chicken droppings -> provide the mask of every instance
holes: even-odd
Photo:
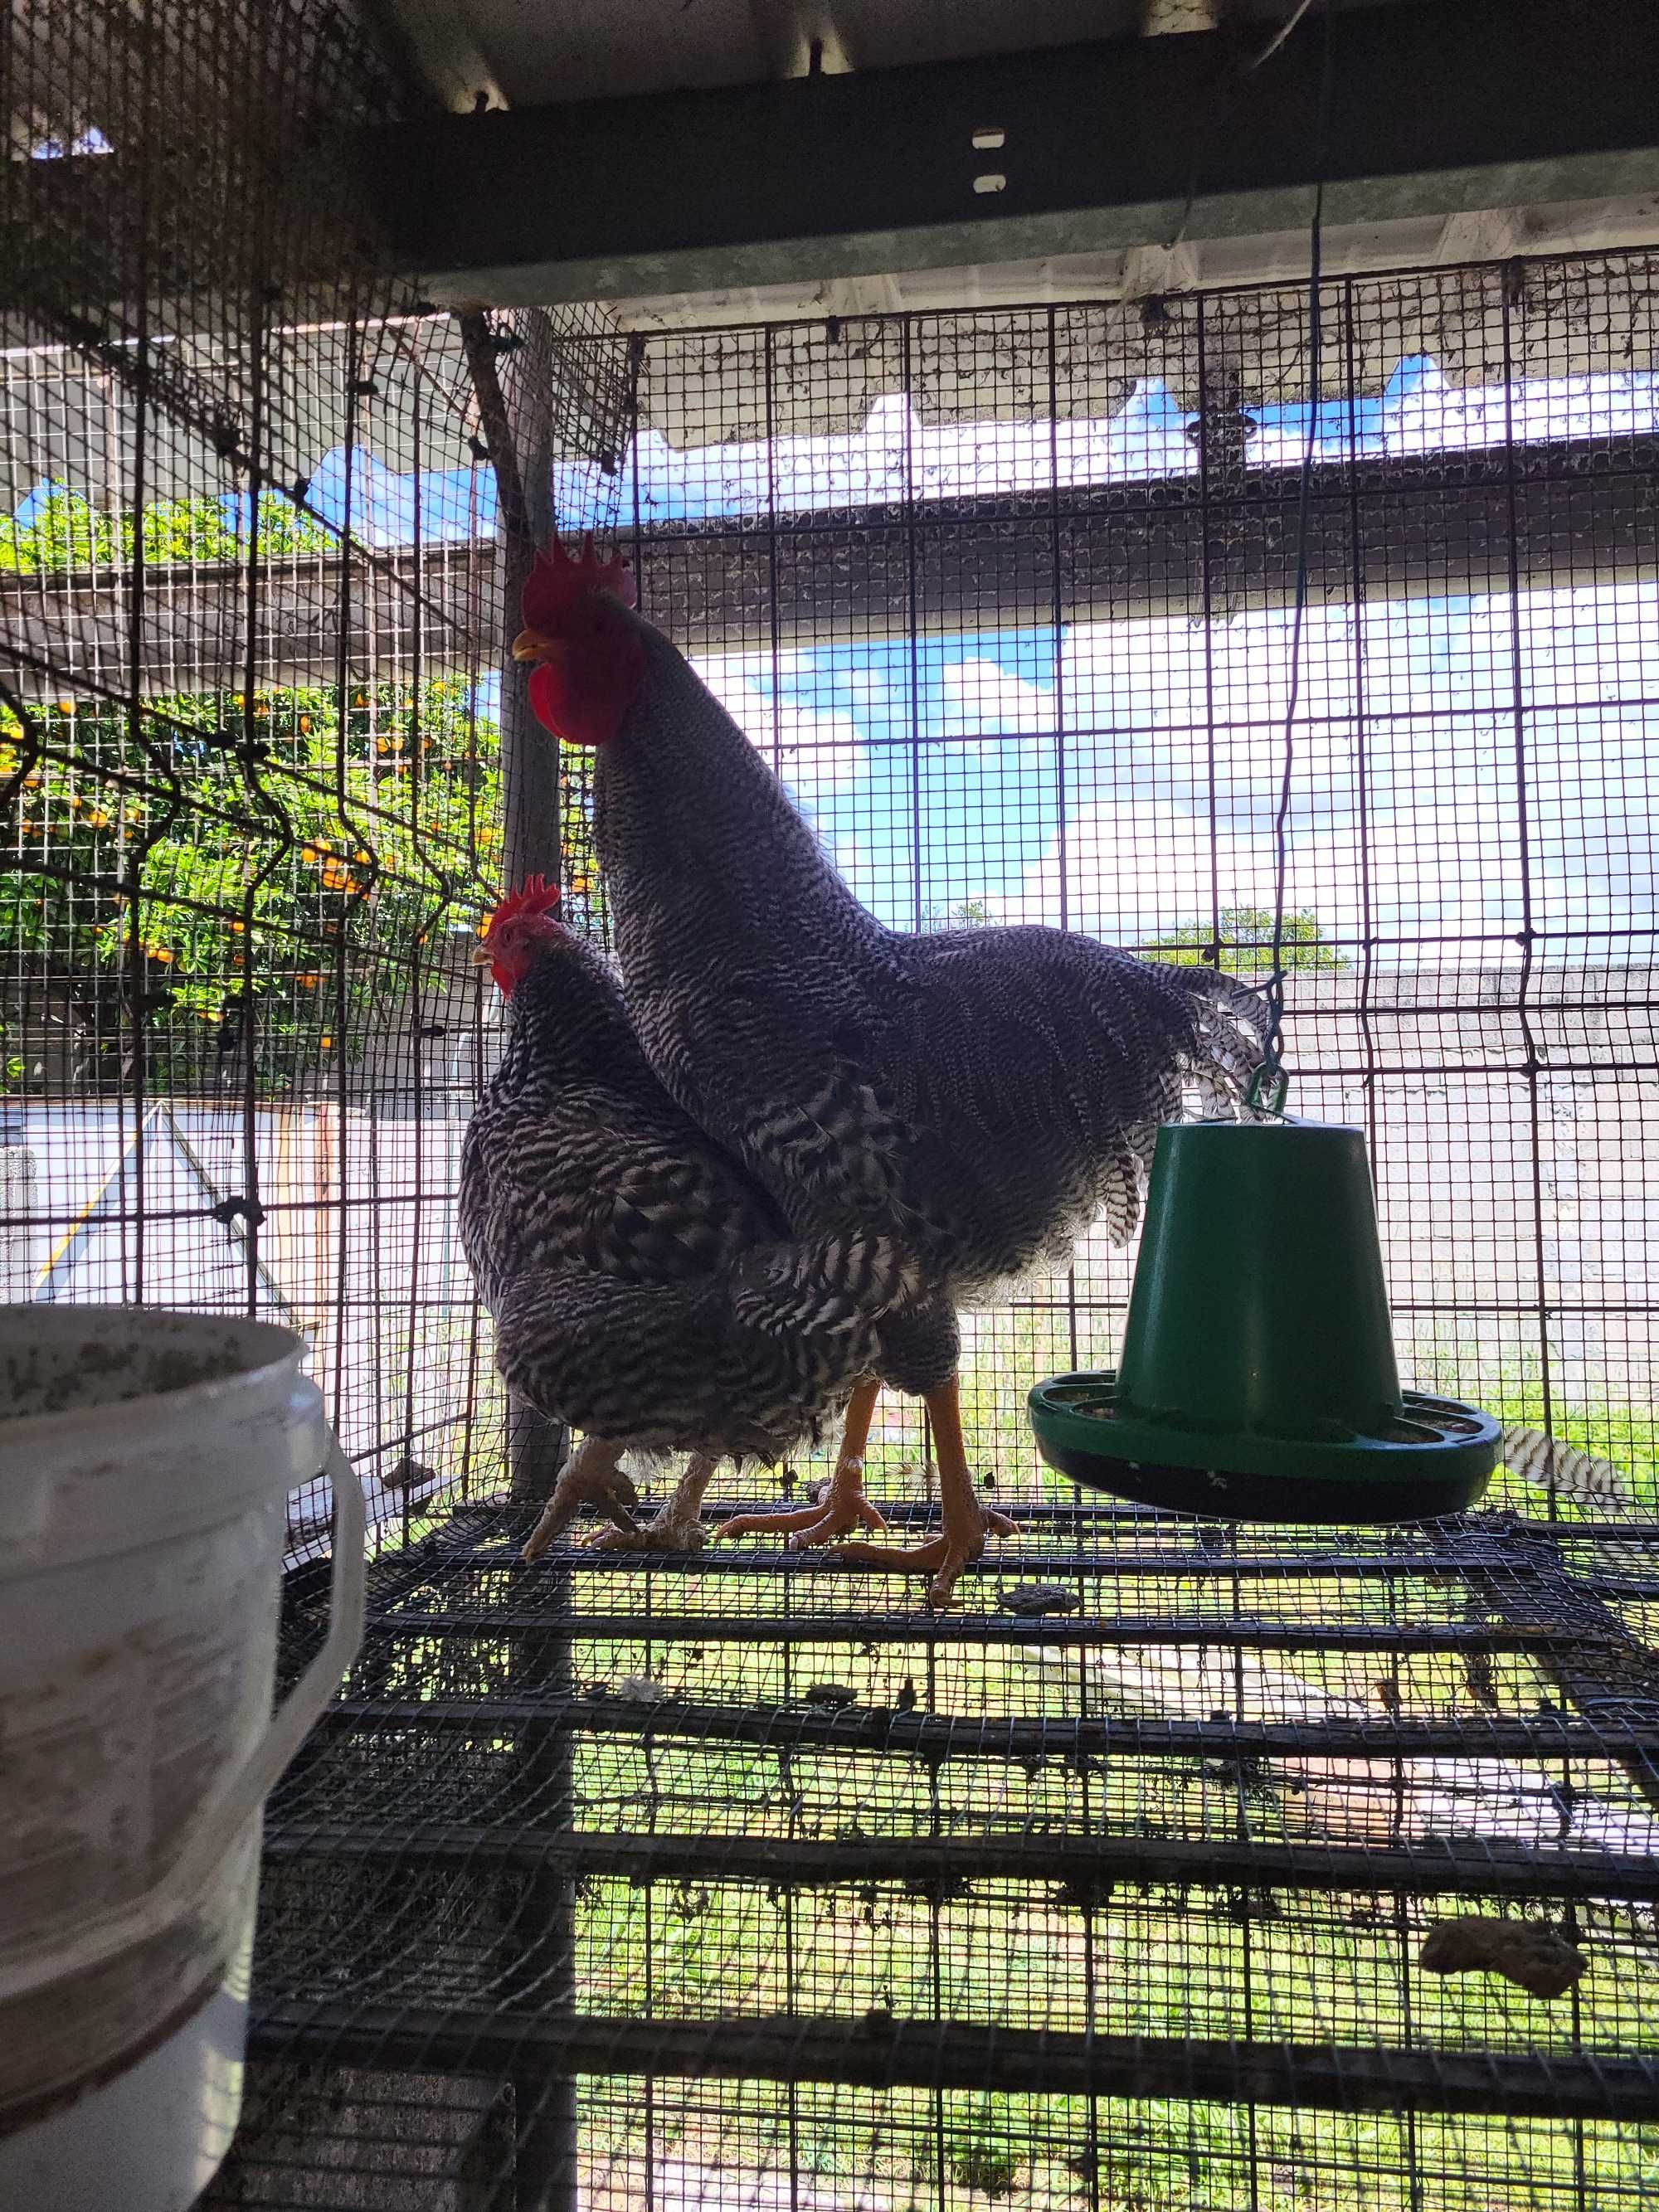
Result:
[[[813,1684],[803,1692],[804,1701],[810,1705],[830,1709],[844,1709],[857,1704],[856,1692],[848,1686],[830,1682]]]
[[[1048,1614],[1077,1612],[1080,1601],[1075,1593],[1058,1584],[1024,1583],[999,1589],[1000,1608],[1021,1616],[1034,1617]]]
[[[1469,1917],[1439,1920],[1431,1926],[1419,1952],[1419,1963],[1425,1970],[1442,1974],[1478,1971],[1496,1972],[1534,1996],[1546,2001],[1561,1996],[1583,1976],[1589,1964],[1583,1954],[1553,1928],[1534,1922]]]

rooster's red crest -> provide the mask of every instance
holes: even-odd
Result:
[[[556,885],[549,885],[540,874],[529,877],[517,890],[510,892],[498,905],[490,916],[484,933],[486,940],[510,919],[518,916],[538,916],[556,912],[561,900]]]
[[[556,635],[562,619],[576,604],[597,591],[607,592],[631,607],[636,601],[635,582],[627,562],[620,555],[602,562],[595,552],[592,533],[584,538],[580,557],[570,556],[556,537],[547,550],[537,551],[533,570],[524,586],[521,598],[522,618],[527,628],[546,635]]]

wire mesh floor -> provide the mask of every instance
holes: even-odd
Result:
[[[570,2076],[582,2093],[581,2203],[936,2206],[1011,2196],[1106,2207],[1274,2203],[1273,2169],[1299,2177],[1285,2203],[1407,2205],[1436,2160],[1435,2203],[1474,2203],[1482,2159],[1501,2163],[1516,2204],[1633,2204],[1650,2182],[1659,2114],[1659,1659],[1643,1633],[1659,1586],[1659,1529],[1572,1529],[1494,1512],[1400,1530],[1236,1529],[1130,1512],[1051,1510],[986,1559],[949,1615],[920,1612],[913,1585],[753,1546],[645,1560],[574,1548],[522,1566],[523,1512],[467,1507],[381,1566],[365,1650],[337,1705],[272,1801],[254,2003],[254,2051],[281,2063],[283,2123],[251,2123],[216,2202],[477,2207],[549,2202],[525,2182]],[[1498,1969],[1436,1973],[1418,1955],[1436,1923],[1467,1919],[1551,1940],[1577,1978],[1547,2000]],[[307,2166],[305,2195],[283,2195],[279,2134],[331,2081],[343,2179]],[[296,1637],[314,1601],[296,1584]]]

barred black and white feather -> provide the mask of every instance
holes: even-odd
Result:
[[[855,1381],[880,1360],[882,1315],[915,1289],[915,1271],[890,1239],[871,1229],[799,1240],[760,1184],[703,1134],[666,1096],[640,1051],[615,975],[599,954],[561,931],[507,1001],[506,1052],[469,1127],[463,1151],[459,1221],[465,1249],[495,1324],[497,1364],[510,1386],[544,1413],[595,1436],[642,1449],[776,1458],[838,1413]]]
[[[981,1301],[999,1282],[1068,1255],[1074,1237],[1098,1216],[1120,1242],[1133,1231],[1158,1127],[1190,1104],[1208,1114],[1238,1115],[1267,1025],[1263,1002],[1237,982],[1206,969],[1152,963],[1075,933],[1024,926],[911,936],[887,930],[856,902],[754,748],[668,642],[634,617],[647,658],[644,687],[595,767],[595,827],[631,1009],[650,1064],[688,1115],[755,1175],[802,1237],[869,1229],[891,1237],[921,1268],[933,1304]]]
[[[1560,1496],[1604,1505],[1627,1502],[1628,1492],[1618,1467],[1607,1459],[1532,1426],[1512,1425],[1503,1431],[1502,1445],[1504,1465],[1525,1480]]]

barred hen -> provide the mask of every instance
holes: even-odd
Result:
[[[855,1229],[798,1241],[764,1190],[687,1119],[650,1073],[610,967],[556,917],[556,895],[536,879],[495,910],[478,954],[507,999],[507,1049],[470,1123],[463,1149],[459,1212],[463,1248],[495,1322],[497,1364],[510,1387],[544,1415],[580,1429],[584,1437],[525,1552],[534,1559],[588,1501],[621,1518],[633,1495],[618,1462],[629,1448],[693,1454],[676,1495],[653,1527],[600,1540],[684,1548],[702,1540],[696,1510],[719,1457],[772,1461],[852,1402],[874,1402],[875,1383],[860,1384],[878,1353],[878,1318],[908,1288],[904,1255],[881,1231]]]
[[[559,738],[595,748],[594,830],[632,1015],[647,1058],[679,1106],[764,1186],[799,1236],[864,1231],[891,1239],[921,1269],[926,1286],[905,1315],[912,1358],[879,1367],[882,1378],[923,1396],[934,1426],[943,1533],[912,1553],[848,1547],[848,1559],[927,1572],[939,1603],[996,1525],[975,1501],[962,1442],[956,1376],[956,1310],[1046,1260],[1060,1259],[1097,1213],[1119,1241],[1132,1233],[1158,1125],[1179,1114],[1188,1085],[1233,1113],[1261,1057],[1264,1012],[1255,994],[1206,968],[1152,963],[1079,934],[1029,926],[902,935],[883,926],[858,902],[747,738],[670,643],[636,614],[625,566],[568,558],[556,544],[527,582],[516,657],[531,662],[530,701],[541,723]],[[770,1519],[808,1542],[844,1534],[866,1516],[856,1451],[846,1453],[823,1510]]]

